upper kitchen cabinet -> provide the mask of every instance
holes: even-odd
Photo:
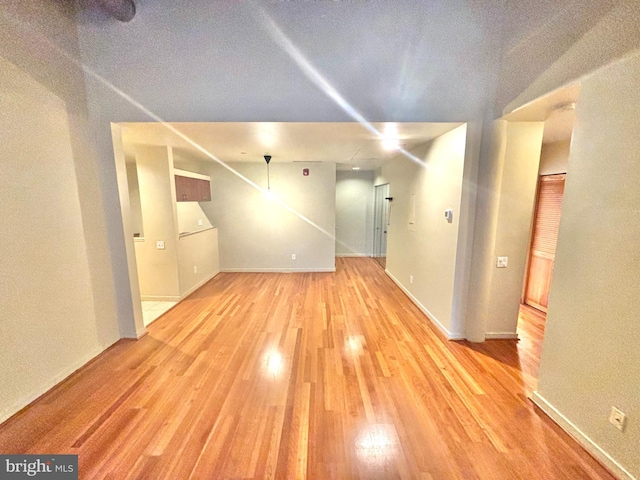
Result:
[[[211,201],[211,196],[210,177],[195,173],[177,169],[174,170],[176,194],[176,199],[178,202],[193,201],[202,202]]]
[[[198,197],[197,201],[204,202],[211,201],[211,191],[210,180],[196,179],[196,190]]]

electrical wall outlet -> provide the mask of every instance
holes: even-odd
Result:
[[[611,407],[611,412],[609,418],[609,422],[621,431],[624,432],[625,427],[627,418],[625,414],[621,411],[615,407]]]
[[[202,219],[198,219],[197,221],[197,225],[200,226],[204,225],[203,224],[203,220]]]
[[[508,257],[504,256],[500,256],[498,257],[497,258],[497,262],[496,267],[499,268],[506,268],[508,265]]]
[[[296,254],[292,254],[291,257],[292,260],[296,260],[297,256],[296,258]]]
[[[156,248],[159,250],[164,250],[165,248],[165,242],[161,240],[158,240],[156,243]]]
[[[414,278],[412,274],[411,276],[410,274],[409,279],[410,284],[414,284],[413,283]]]

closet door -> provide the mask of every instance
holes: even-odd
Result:
[[[539,182],[538,198],[536,208],[531,246],[528,272],[524,300],[526,304],[543,311],[547,311],[549,293],[554,263],[565,181],[565,174],[557,175],[541,176]]]

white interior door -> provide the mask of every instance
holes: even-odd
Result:
[[[374,229],[373,256],[383,262],[386,258],[387,250],[387,233],[390,215],[390,207],[388,198],[389,194],[389,184],[375,186],[374,215]]]

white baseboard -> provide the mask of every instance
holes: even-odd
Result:
[[[461,340],[465,339],[465,336],[459,333],[452,333],[446,328],[442,324],[434,315],[411,294],[387,269],[385,272],[392,280],[410,299],[425,315],[445,336],[449,340]]]
[[[105,346],[107,347],[93,349],[90,353],[81,357],[66,368],[49,378],[36,389],[25,395],[18,401],[0,411],[0,423],[2,423],[40,397],[81,368],[112,345]],[[121,339],[117,339],[115,343]]]
[[[179,296],[159,296],[141,295],[141,301],[165,301],[178,302],[182,300],[192,293],[205,284],[217,275],[221,271],[218,271],[206,277],[188,290]]]
[[[317,273],[336,272],[335,267],[323,269],[324,268],[227,268],[221,269],[221,272],[238,273]]]
[[[132,338],[138,340],[147,335],[148,331],[146,329],[146,325],[144,329],[145,330],[137,330],[136,332],[136,336],[134,337],[122,337],[125,338]]]
[[[195,285],[185,292],[180,295],[179,301],[183,300],[185,298],[201,287],[212,279],[221,272],[219,270],[206,277]]]
[[[586,450],[608,468],[621,479],[628,480],[637,480],[633,475],[622,466],[583,432],[536,391],[532,393],[531,399],[534,403],[564,430],[583,446]]]
[[[511,332],[487,332],[485,335],[485,339],[488,340],[509,339],[510,340],[518,340],[518,336],[517,333]]]
[[[364,253],[339,253],[341,254],[336,253],[335,256],[338,257],[372,257],[372,254]]]
[[[147,334],[146,325],[141,329],[136,328],[135,334],[127,335],[126,334],[121,337],[123,339],[133,339],[137,340],[141,338]]]
[[[165,301],[176,302],[180,301],[181,297],[179,296],[157,296],[141,295],[141,301]]]

